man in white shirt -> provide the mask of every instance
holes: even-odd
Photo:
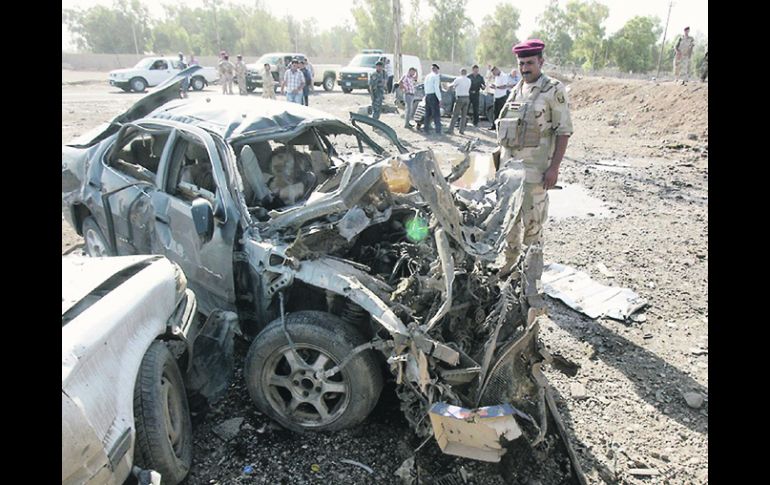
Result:
[[[471,81],[467,76],[467,69],[461,69],[461,75],[452,82],[449,88],[455,90],[455,102],[447,134],[452,135],[456,120],[460,119],[459,133],[464,134],[467,122],[467,114],[470,103],[470,93]]]
[[[494,119],[490,121],[492,124],[489,130],[494,131],[496,128],[494,123],[503,107],[509,94],[509,90],[515,86],[512,82],[512,80],[509,75],[501,72],[500,69],[495,66],[492,71],[495,77],[493,82],[490,86],[494,91]]]
[[[441,135],[440,106],[441,96],[439,66],[435,62],[432,66],[432,72],[425,77],[424,81],[424,85],[426,106],[424,118],[424,132],[428,134],[430,125],[431,119],[434,121],[436,133]]]

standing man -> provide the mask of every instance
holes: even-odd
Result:
[[[303,95],[302,102],[305,106],[309,106],[309,100],[310,86],[312,86],[312,75],[310,71],[307,67],[305,61],[300,60],[299,65],[299,70],[303,73],[305,83],[303,87],[302,95]]]
[[[379,119],[383,101],[387,82],[387,74],[384,70],[384,62],[380,60],[375,63],[375,72],[370,75],[368,83],[372,102],[372,118]]]
[[[269,63],[265,63],[263,67],[263,71],[262,78],[263,82],[262,91],[263,89],[262,97],[266,99],[276,99],[275,94],[275,82],[273,78],[271,70],[271,66]]]
[[[220,78],[220,82],[222,82],[222,90],[223,94],[232,94],[232,84],[233,80],[234,66],[229,60],[229,55],[224,54],[218,65],[219,74]]]
[[[416,68],[410,67],[407,73],[403,75],[399,83],[400,86],[404,95],[405,111],[405,128],[412,128],[413,125],[410,122],[414,114],[414,103],[415,87],[417,83],[417,73]]]
[[[518,186],[514,196],[513,214],[506,214],[503,224],[506,243],[501,274],[509,274],[515,266],[521,254],[525,254],[523,272],[522,292],[531,308],[543,310],[544,304],[540,280],[543,268],[542,243],[542,228],[547,218],[548,199],[547,190],[554,188],[558,179],[560,165],[566,150],[569,138],[573,132],[565,87],[561,82],[548,77],[542,72],[544,43],[536,38],[514,45],[513,52],[517,57],[522,79],[513,90],[500,115],[498,138],[502,151],[500,159],[500,178]]]
[[[490,86],[494,91],[494,119],[489,121],[492,123],[489,129],[490,131],[494,131],[496,129],[495,122],[499,117],[501,111],[505,103],[510,90],[513,86],[510,81],[510,77],[506,74],[502,73],[495,65],[492,70],[494,77],[494,79]]]
[[[452,82],[449,88],[455,90],[455,102],[447,134],[452,135],[456,120],[457,121],[459,117],[460,122],[459,129],[459,134],[464,134],[467,123],[467,114],[470,102],[469,93],[471,85],[471,81],[467,76],[467,70],[463,68],[460,73],[461,75]]]
[[[189,76],[185,76],[180,86],[180,95],[183,99],[188,97],[189,81]],[[178,67],[180,71],[186,69],[188,66],[184,59],[184,55],[182,52],[178,52]]]
[[[429,134],[430,123],[433,119],[435,126],[435,130],[437,134],[441,134],[440,109],[441,96],[439,66],[434,63],[431,67],[432,72],[427,75],[424,80],[424,88],[426,105],[424,123],[424,132]]]
[[[473,125],[478,127],[479,119],[479,98],[480,92],[486,88],[486,84],[484,78],[479,73],[479,66],[475,64],[472,68],[472,73],[467,77],[471,80],[471,85],[469,92],[470,105],[473,109]]]
[[[385,64],[385,69],[387,76],[387,94],[392,93],[393,89],[393,80],[394,76],[393,65],[387,57],[383,57]]]
[[[707,47],[704,56],[702,68],[701,81],[704,82],[706,81],[708,74],[708,52]]]
[[[675,49],[674,67],[675,81],[678,81],[680,77],[680,71],[683,65],[684,66],[685,72],[685,82],[689,80],[690,72],[691,57],[694,46],[694,39],[689,36],[690,27],[685,27],[683,36],[679,38],[676,44]]]
[[[247,95],[248,93],[246,86],[246,70],[247,72],[246,64],[244,63],[242,55],[237,55],[237,60],[235,64],[235,75],[236,75],[239,92],[240,95]]]
[[[304,74],[298,69],[298,59],[292,59],[289,70],[286,71],[281,86],[281,95],[286,91],[287,101],[299,104],[303,104],[303,88],[305,84]]]

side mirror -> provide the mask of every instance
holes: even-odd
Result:
[[[209,201],[203,198],[197,198],[192,202],[191,211],[194,225],[197,233],[203,243],[208,242],[213,237],[214,223],[214,218],[213,209]]]

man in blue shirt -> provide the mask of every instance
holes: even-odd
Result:
[[[424,80],[425,98],[426,102],[424,132],[428,133],[431,120],[434,119],[435,129],[437,134],[441,134],[440,109],[441,93],[439,67],[437,64],[432,64],[432,72],[426,76]]]

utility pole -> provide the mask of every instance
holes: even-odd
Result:
[[[394,35],[395,39],[394,54],[394,63],[393,67],[394,71],[394,81],[397,82],[401,79],[402,73],[402,49],[401,26],[401,15],[400,0],[393,0],[392,2],[394,26]]]
[[[135,30],[135,20],[136,19],[132,18],[131,25],[132,32],[136,55],[139,56],[138,44],[136,35]]]
[[[656,79],[658,79],[660,75],[660,68],[666,39],[667,29],[669,22],[671,10],[674,1],[670,1],[669,6],[666,23],[664,30],[663,39],[661,43],[661,48],[657,68]]]

